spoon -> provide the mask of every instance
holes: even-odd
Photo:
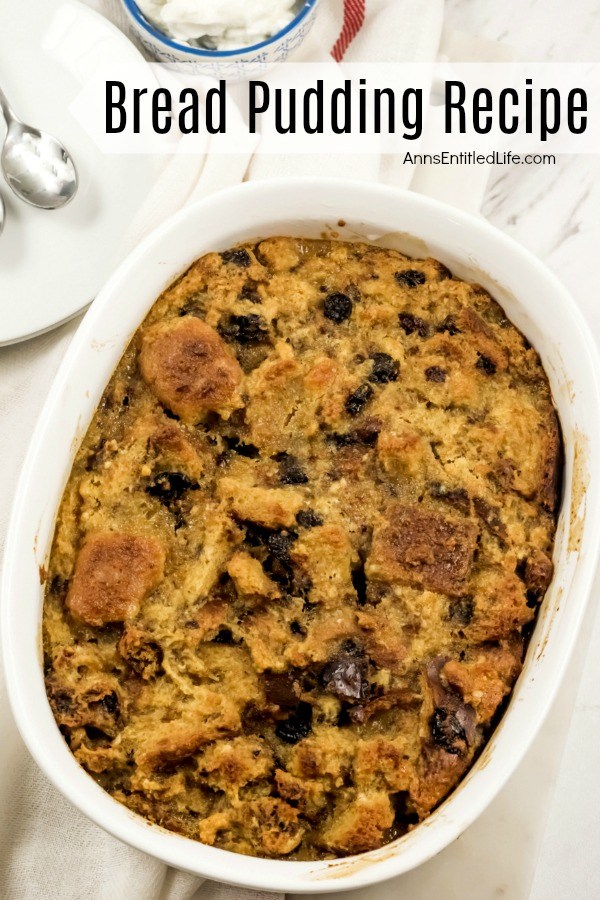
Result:
[[[0,235],[2,232],[4,227],[5,219],[5,208],[3,199],[0,193]]]
[[[25,124],[15,115],[5,95],[0,88],[0,109],[6,121],[7,131],[0,159],[3,173],[9,186],[18,197],[33,206],[45,209],[57,209],[67,204],[75,195],[78,185],[77,173],[73,162],[66,148],[56,139],[50,135]]]

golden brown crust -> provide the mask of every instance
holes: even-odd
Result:
[[[526,637],[552,578],[552,554],[562,462],[559,425],[539,357],[483,288],[455,279],[442,264],[363,244],[276,238],[204,256],[158,299],[111,379],[73,467],[58,516],[43,609],[46,685],[53,713],[76,759],[114,798],[153,823],[222,849],[273,858],[320,859],[367,851],[394,839],[428,816],[469,770],[498,720],[520,671]]]
[[[474,523],[457,520],[415,506],[411,507],[394,504],[385,513],[386,523],[374,532],[372,550],[367,564],[370,576],[375,580],[398,582],[447,594],[451,596],[460,596],[464,591],[470,572],[479,532]]]
[[[166,323],[158,323],[144,333],[140,355],[140,372],[160,402],[186,422],[196,424],[209,410],[225,414],[240,404],[236,399],[236,392],[242,378],[242,369],[216,332],[199,319],[189,317]]]
[[[143,600],[162,578],[165,556],[162,546],[156,539],[138,535],[104,533],[89,535],[77,556],[73,578],[67,597],[67,605],[72,615],[90,625],[99,626],[132,618],[137,612]]]

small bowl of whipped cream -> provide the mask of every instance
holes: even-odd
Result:
[[[239,77],[286,59],[302,42],[313,26],[320,0],[122,0],[128,19],[137,37],[149,54],[160,61],[178,66],[182,63],[194,74],[206,74],[220,78],[230,76]]]

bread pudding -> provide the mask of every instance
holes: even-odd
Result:
[[[483,287],[457,279],[440,263],[365,244],[282,238],[250,243],[203,257],[160,296],[133,338],[109,384],[76,458],[59,510],[47,576],[43,623],[46,688],[56,721],[77,760],[111,796],[155,824],[213,846],[245,854],[298,860],[334,858],[376,849],[418,825],[445,799],[469,769],[499,720],[521,668],[525,644],[553,572],[552,557],[562,466],[560,429],[546,376],[536,352]]]

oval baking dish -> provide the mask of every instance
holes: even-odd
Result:
[[[38,764],[65,795],[94,821],[126,842],[174,866],[216,880],[268,890],[317,893],[353,889],[406,872],[446,847],[482,812],[514,770],[535,735],[551,703],[576,639],[597,562],[595,534],[600,513],[600,491],[595,474],[600,464],[600,423],[588,413],[599,406],[599,366],[595,348],[576,305],[558,281],[531,255],[484,222],[417,195],[382,187],[334,180],[298,179],[244,185],[205,200],[167,221],[128,258],[99,295],[69,348],[40,418],[19,483],[6,546],[2,603],[2,640],[9,695],[19,729]],[[348,240],[367,240],[417,256],[432,256],[447,265],[458,277],[479,282],[487,288],[538,351],[549,378],[566,442],[563,501],[555,548],[555,577],[544,601],[521,674],[504,717],[481,756],[457,789],[419,828],[377,851],[337,861],[293,862],[244,857],[242,867],[229,852],[206,846],[151,825],[113,800],[79,767],[57,728],[46,697],[39,644],[43,590],[39,580],[50,549],[56,511],[78,445],[125,346],[159,293],[196,258],[211,250],[223,250],[242,240],[279,235],[318,237],[325,233]]]

